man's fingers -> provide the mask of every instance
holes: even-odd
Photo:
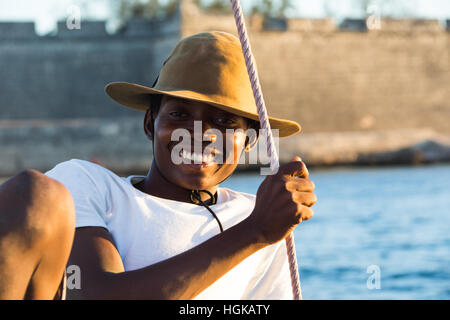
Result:
[[[304,206],[310,207],[314,205],[317,201],[317,198],[315,194],[310,192],[294,192],[292,196],[294,201]]]
[[[310,208],[306,206],[302,206],[301,210],[300,215],[302,221],[306,221],[313,217],[314,214],[313,209]]]
[[[302,177],[307,179],[309,177],[309,173],[304,163],[300,161],[292,161],[283,165],[279,168],[279,172],[281,175],[294,176]]]
[[[294,219],[294,222],[297,224],[301,223],[302,221],[306,221],[312,218],[314,214],[313,210],[310,208],[306,206],[299,205],[297,213]]]
[[[286,177],[286,189],[290,191],[309,192],[313,192],[315,188],[314,182],[311,180],[300,178]]]

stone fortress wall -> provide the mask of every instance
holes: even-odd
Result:
[[[68,30],[65,21],[59,22],[56,34],[42,37],[35,34],[34,23],[16,23],[0,22],[0,176],[9,176],[25,168],[33,168],[44,171],[63,161],[74,158],[99,161],[110,169],[123,172],[135,171],[144,172],[148,167],[151,157],[151,147],[144,134],[142,124],[143,114],[120,106],[107,97],[103,90],[106,84],[113,81],[125,81],[151,85],[158,74],[161,64],[180,38],[180,24],[179,13],[169,19],[154,21],[137,19],[130,21],[117,35],[106,34],[105,21],[81,21],[81,29]]]
[[[389,130],[403,128],[433,128],[440,132],[450,133],[450,32],[436,20],[380,20],[380,30],[365,30],[365,21],[347,20],[339,27],[330,19],[290,19],[273,27],[280,30],[264,30],[261,17],[254,17],[247,20],[252,49],[257,63],[264,96],[270,113],[295,120],[301,123],[305,133],[371,130]],[[226,31],[237,35],[233,15],[216,15],[206,14],[187,1],[186,7],[182,12],[182,36],[213,29]]]

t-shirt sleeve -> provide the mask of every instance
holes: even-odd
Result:
[[[76,214],[76,227],[85,227],[90,226],[107,228],[107,224],[106,213],[108,212],[107,203],[107,192],[105,188],[98,187],[101,182],[101,176],[97,171],[95,167],[90,168],[82,163],[80,160],[70,160],[59,164],[44,174],[60,182],[66,186],[72,195],[74,202]],[[94,166],[94,164],[89,165]]]

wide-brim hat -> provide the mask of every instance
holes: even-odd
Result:
[[[105,87],[106,94],[119,104],[136,110],[145,111],[149,108],[151,95],[160,94],[202,102],[239,116],[259,121],[257,110],[239,39],[229,33],[218,31],[212,31],[195,34],[181,40],[163,64],[156,82],[152,87],[124,82],[116,82],[110,83]],[[279,129],[279,137],[291,136],[301,130],[300,125],[293,121],[269,117],[271,129]]]

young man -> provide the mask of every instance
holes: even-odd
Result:
[[[256,142],[244,134],[247,129],[256,128],[258,116],[238,38],[223,32],[205,32],[182,39],[165,63],[153,88],[127,83],[112,83],[105,88],[108,95],[122,105],[144,111],[144,132],[152,142],[154,158],[147,176],[122,178],[102,167],[86,161],[72,160],[60,164],[46,174],[51,179],[34,172],[25,172],[26,179],[36,181],[25,185],[49,185],[47,194],[39,197],[39,207],[47,216],[26,206],[13,240],[27,235],[28,216],[56,226],[54,230],[48,231],[38,247],[30,240],[23,256],[31,256],[25,276],[15,276],[13,270],[20,259],[14,250],[7,252],[11,258],[4,284],[0,280],[0,297],[53,298],[63,273],[73,235],[73,215],[72,196],[76,215],[76,230],[68,264],[78,266],[81,271],[81,289],[69,290],[68,298],[102,299],[291,299],[292,295],[286,249],[282,240],[303,220],[308,220],[313,214],[310,207],[315,203],[314,186],[303,163],[298,159],[280,167],[277,173],[266,178],[254,196],[219,187],[220,183],[229,177],[236,168],[239,156]],[[270,118],[272,128],[278,130],[281,137],[296,133],[301,129],[295,122]],[[189,138],[182,143],[173,137],[176,132],[187,133]],[[2,270],[2,243],[6,243],[0,232],[0,270]],[[44,260],[41,256],[42,251],[55,257]],[[10,218],[3,229],[8,230],[13,225]],[[53,271],[52,283],[45,285],[41,281],[48,280]],[[38,231],[34,239],[42,239]],[[196,131],[201,123],[200,135]]]

